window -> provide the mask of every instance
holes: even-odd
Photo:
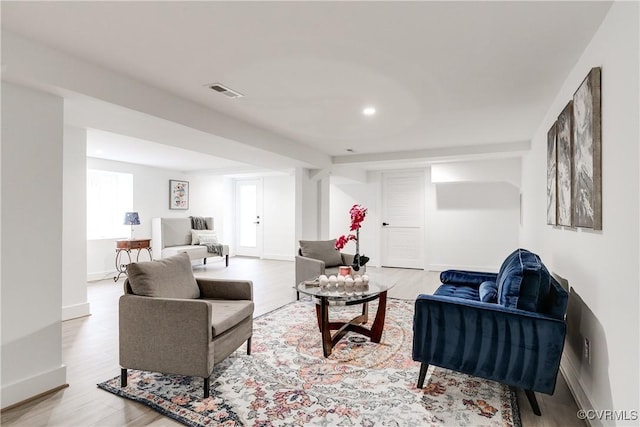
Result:
[[[133,174],[89,169],[87,173],[87,239],[103,239],[128,237],[130,233],[130,227],[123,224],[125,212],[132,211],[133,203]]]

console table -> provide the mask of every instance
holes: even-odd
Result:
[[[151,239],[125,239],[116,241],[116,252],[115,263],[118,274],[114,277],[114,281],[117,282],[121,275],[127,275],[127,265],[132,262],[131,253],[132,249],[137,251],[135,261],[139,262],[140,251],[144,249],[148,252],[150,261],[152,259],[151,244],[150,245]],[[122,259],[124,253],[128,258],[128,263],[123,263]]]

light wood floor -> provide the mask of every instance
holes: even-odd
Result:
[[[122,279],[116,284],[111,280],[88,283],[88,294],[92,315],[88,317],[62,322],[62,343],[63,361],[67,367],[67,379],[69,387],[1,413],[1,425],[6,426],[26,426],[30,427],[47,426],[176,426],[180,424],[138,403],[121,398],[97,388],[96,384],[119,374],[118,355],[118,328],[117,301],[122,292]],[[220,278],[240,278],[253,280],[257,316],[273,310],[295,299],[293,262],[261,260],[249,258],[235,257],[230,259],[230,266],[226,269],[223,262],[209,261],[208,265],[194,266],[194,273],[198,276]],[[577,407],[563,379],[560,375],[554,396],[537,394],[542,413],[542,417],[534,416],[524,394],[520,390],[518,397],[523,427],[556,426],[560,427],[585,426],[584,422],[576,418]],[[390,297],[414,300],[419,293],[432,293],[438,285],[438,273],[404,269],[368,268],[370,276],[379,275],[398,283],[389,293]]]

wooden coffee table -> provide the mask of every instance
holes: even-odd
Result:
[[[318,324],[322,337],[324,357],[328,357],[337,343],[350,331],[369,337],[373,343],[379,343],[382,335],[386,313],[387,291],[396,284],[386,285],[370,281],[367,287],[352,288],[347,291],[344,287],[322,288],[318,286],[308,286],[303,282],[296,285],[296,291],[311,296],[316,304],[316,311]],[[347,322],[330,322],[329,317],[329,306],[348,306],[362,304],[362,313]],[[370,329],[362,326],[368,322],[368,303],[377,299],[379,301],[375,319]],[[330,332],[336,330],[335,335]]]

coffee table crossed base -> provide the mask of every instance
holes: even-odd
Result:
[[[331,290],[314,287],[308,287],[303,283],[296,285],[296,290],[304,294],[311,295],[315,302],[318,325],[322,337],[323,351],[324,357],[329,357],[335,345],[349,332],[354,332],[370,338],[373,343],[380,343],[386,315],[387,290],[392,286],[383,286],[373,283],[361,290],[347,293],[339,288]],[[329,320],[329,306],[348,306],[362,304],[362,313],[347,322],[333,322]],[[363,327],[368,321],[368,303],[377,299],[379,300],[375,318],[371,328]],[[337,331],[333,335],[331,331]]]

